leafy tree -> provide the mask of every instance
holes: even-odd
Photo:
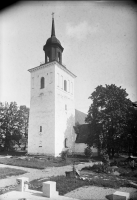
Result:
[[[127,126],[125,130],[126,134],[126,137],[123,136],[123,142],[121,143],[124,150],[127,150],[128,148],[129,157],[131,153],[136,154],[137,152],[137,144],[136,146],[137,142],[137,109],[135,108],[133,107],[135,106],[131,106],[128,111],[128,115]]]
[[[101,85],[97,87],[95,91],[93,92],[89,98],[93,101],[89,109],[88,114],[86,120],[86,122],[90,124],[91,128],[91,133],[87,141],[87,144],[91,146],[93,145],[95,146],[101,151],[102,149],[107,150],[108,154],[114,156],[115,152],[120,150],[121,146],[120,147],[121,141],[121,137],[126,137],[125,132],[125,130],[127,126],[128,115],[128,111],[131,105],[132,105],[131,101],[127,98],[128,94],[127,95],[126,90],[116,86],[113,84],[109,85],[105,85],[105,88]]]
[[[25,146],[25,150],[26,148],[26,146],[28,138],[28,130],[29,116],[29,108],[28,108],[24,105],[22,106],[20,106],[20,113],[22,117],[23,121],[22,128],[21,133],[22,131],[22,139],[20,140],[20,144],[24,144]]]
[[[4,150],[6,150],[8,151],[12,149],[15,144],[21,145],[20,144],[20,139],[22,138],[24,126],[24,113],[22,109],[18,109],[17,104],[16,102],[12,102],[9,104],[7,103],[6,102],[4,106],[1,102],[0,111],[0,141],[1,141],[0,145],[3,146]]]

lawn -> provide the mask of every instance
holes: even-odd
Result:
[[[20,157],[13,157],[11,158],[0,158],[0,164],[12,165],[17,166],[27,167],[30,168],[43,169],[47,167],[58,167],[67,165],[72,164],[72,161],[68,159],[67,161],[62,161],[61,158],[43,158],[45,157],[41,158],[29,157],[24,158]]]
[[[14,176],[12,175],[16,176],[22,174],[27,173],[27,171],[17,169],[11,168],[7,168],[9,167],[5,168],[0,168],[0,179],[3,179],[9,176]]]
[[[115,188],[115,189],[121,187],[132,187],[134,186],[130,184],[128,180],[122,178],[118,178],[115,176],[104,176],[95,174],[95,175],[90,176],[90,179],[88,180],[82,180],[78,178],[66,178],[65,176],[61,176],[53,177],[40,181],[42,180],[34,180],[30,182],[29,188],[32,189],[42,191],[42,182],[49,181],[54,181],[56,182],[57,190],[57,192],[58,190],[60,195],[63,195],[67,193],[80,187],[87,186],[96,186],[100,187]]]
[[[0,158],[0,164],[10,165],[26,167],[31,168],[41,169],[45,169],[47,167],[59,167],[68,165],[72,165],[74,161],[76,165],[77,164],[81,162],[89,162],[89,161],[86,157],[81,160],[81,158],[73,157],[68,157],[66,161],[61,159],[61,157],[53,157],[44,155],[42,156],[20,156],[15,156],[15,155],[10,158],[6,157],[4,158]],[[12,154],[7,154],[10,155]]]
[[[69,156],[66,161],[63,161],[60,157],[56,157],[56,158],[51,156],[41,155],[34,156],[26,155],[26,152],[18,152],[12,151],[14,152],[0,152],[0,160],[0,164],[4,164],[9,165],[19,166],[31,168],[41,169],[45,169],[47,167],[59,167],[68,165],[72,165],[74,161],[77,164],[81,162],[89,162],[89,158],[88,160],[85,156]],[[12,156],[11,158],[5,157],[6,158],[1,158],[3,156]]]

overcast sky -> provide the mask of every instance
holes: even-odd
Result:
[[[30,74],[27,69],[39,66],[41,62],[44,62],[44,54],[43,47],[47,40],[51,35],[51,26],[52,18],[51,13],[54,12],[56,37],[59,39],[64,48],[63,57],[63,64],[73,73],[78,77],[75,80],[75,108],[86,113],[87,113],[91,102],[88,98],[98,85],[113,84],[120,86],[125,89],[129,95],[129,98],[133,101],[137,101],[137,16],[136,7],[125,2],[121,3],[112,3],[96,1],[75,1],[77,2],[69,1],[52,1],[48,2],[44,1],[25,1],[16,4],[0,12],[0,99],[1,102],[6,102],[16,101],[18,105],[25,105],[30,106]]]

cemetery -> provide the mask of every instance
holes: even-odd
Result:
[[[68,156],[68,158],[61,163],[69,163],[69,170],[66,168],[65,173],[62,175],[57,176],[56,174],[49,177],[42,178],[31,180],[26,176],[22,174],[18,179],[16,175],[16,184],[11,187],[7,187],[2,190],[0,189],[1,198],[7,199],[13,195],[13,197],[17,196],[17,199],[25,198],[32,199],[36,196],[35,199],[39,196],[41,200],[45,198],[44,193],[46,191],[47,198],[60,199],[64,197],[63,195],[69,194],[77,189],[85,187],[90,187],[92,188],[97,187],[99,191],[102,188],[108,188],[113,191],[110,195],[106,195],[106,199],[112,200],[112,196],[114,200],[121,199],[130,199],[137,200],[137,181],[136,179],[137,173],[136,158],[135,161],[135,166],[133,170],[130,164],[129,159],[121,158],[121,157],[110,160],[109,164],[101,161],[104,160],[98,157],[89,158],[78,156],[73,158]],[[120,190],[124,187],[125,188],[131,188],[131,192],[126,191],[124,192]],[[50,164],[55,162],[56,159],[50,158]],[[20,160],[24,160],[24,157],[28,159],[28,156],[22,156],[22,159],[20,156]],[[38,160],[44,159],[44,156],[39,156]],[[64,167],[68,166],[62,165],[62,167],[53,167],[58,169]],[[9,156],[7,159],[13,159],[14,156],[12,157]],[[19,183],[24,183],[24,185],[20,185]],[[20,190],[24,190],[24,192],[19,192]],[[51,170],[51,167],[47,168]],[[40,168],[36,170],[42,170]]]

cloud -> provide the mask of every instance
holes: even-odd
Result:
[[[87,36],[97,32],[98,28],[98,25],[94,26],[93,27],[89,25],[86,21],[84,21],[82,22],[77,25],[67,24],[66,29],[67,35],[74,38],[74,37],[81,40],[82,39],[86,38]]]

